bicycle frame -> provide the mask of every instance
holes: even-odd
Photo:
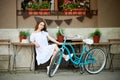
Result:
[[[102,49],[98,48],[90,48],[92,49],[87,48],[87,44],[91,44],[94,42],[88,39],[84,39],[83,42],[84,42],[82,51],[80,53],[82,54],[78,55],[76,54],[75,51],[74,46],[73,48],[72,44],[68,43],[66,43],[66,40],[64,41],[61,47],[59,52],[57,52],[57,53],[53,59],[53,61],[51,63],[49,73],[49,77],[50,77],[54,76],[56,72],[58,69],[63,57],[65,52],[67,52],[68,56],[69,54],[70,60],[73,64],[75,67],[80,67],[81,70],[80,71],[81,75],[84,71],[84,67],[88,73],[94,74],[98,73],[103,70],[104,67],[106,62],[106,58],[105,53]],[[73,54],[73,57],[70,56],[72,56],[71,53]]]
[[[89,64],[93,64],[97,61],[91,53],[90,54],[88,48],[87,50],[87,45],[85,44],[84,43],[82,51],[79,58],[77,55],[76,55],[74,47],[73,48],[72,44],[68,43],[67,44],[65,40],[64,43],[63,42],[61,49],[60,47],[61,52],[59,62],[58,60],[58,64],[60,64],[65,50],[66,50],[68,55],[69,55],[70,59],[70,60],[74,65],[83,66]],[[92,57],[85,62],[83,60],[85,59],[83,57],[85,53],[87,53]],[[76,60],[73,60],[70,54],[70,50],[65,46],[69,46],[72,50],[73,55],[75,59]],[[92,58],[92,62],[90,61]]]

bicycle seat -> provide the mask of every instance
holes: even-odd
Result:
[[[87,44],[93,44],[93,40],[91,39],[83,39],[83,42]]]

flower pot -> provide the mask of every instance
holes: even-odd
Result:
[[[86,8],[78,8],[78,15],[86,15]]]
[[[86,15],[86,8],[75,8],[71,9],[64,9],[64,14],[67,15]]]
[[[72,12],[73,15],[77,15],[78,14],[78,10],[79,9],[76,8],[72,9],[73,14]]]
[[[50,15],[50,9],[44,8],[45,9],[40,9],[39,11],[39,15]]]
[[[28,14],[31,15],[33,14],[33,9],[31,8],[26,9],[28,10]]]
[[[68,9],[64,9],[64,14],[67,15],[72,15],[72,10]]]
[[[93,36],[93,39],[94,43],[99,43],[100,39],[100,36]]]
[[[33,13],[34,15],[38,15],[39,13],[39,11],[38,10],[34,10]]]
[[[59,42],[63,42],[64,40],[64,36],[57,36],[58,43]]]
[[[19,36],[19,39],[21,43],[23,39],[27,39],[27,37],[25,36]]]

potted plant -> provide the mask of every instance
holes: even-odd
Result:
[[[26,7],[28,11],[28,14],[33,14],[37,15],[38,13],[39,8],[40,10],[39,4],[34,2],[29,2]]]
[[[31,15],[32,13],[33,15],[33,8],[32,10],[33,6],[33,3],[32,2],[28,2],[26,6],[27,12],[27,13]]]
[[[73,2],[69,1],[67,2],[66,0],[63,4],[63,5],[60,6],[63,8],[63,11],[65,15],[70,14],[72,14],[72,10],[75,6]]]
[[[32,10],[33,8],[33,14],[36,15],[39,13],[40,7],[38,3],[33,3]]]
[[[98,29],[97,28],[94,32],[90,33],[90,37],[94,37],[93,38],[94,43],[99,43],[101,35],[102,35],[101,31]]]
[[[46,15],[50,14],[50,3],[46,1],[43,1],[39,3],[40,9],[39,14],[43,14]]]
[[[59,42],[63,42],[64,41],[64,37],[63,33],[64,35],[64,30],[62,28],[58,28],[58,30],[56,34],[57,38],[57,39]]]
[[[19,34],[19,38],[21,43],[23,39],[27,39],[27,37],[31,34],[27,31],[20,31]]]
[[[87,2],[83,0],[81,1],[77,1],[75,4],[76,10],[78,15],[86,15],[86,11],[88,7]]]
[[[86,15],[86,8],[88,8],[87,3],[86,5],[87,2],[83,0],[79,1],[76,1],[72,0],[74,1],[66,0],[65,1],[62,6],[61,4],[62,9],[63,7],[64,14],[68,14],[79,15]]]

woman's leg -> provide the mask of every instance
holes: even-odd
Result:
[[[49,66],[47,66],[47,75],[49,72],[49,67],[54,57],[58,51],[59,49],[57,45],[55,45],[55,48],[52,55]]]
[[[55,49],[54,49],[50,62],[49,66],[51,63],[51,62],[58,51],[59,49],[57,45],[55,45]],[[67,61],[69,60],[69,55],[67,55],[63,54],[63,58]],[[71,54],[71,58],[73,55],[74,54]]]
[[[49,67],[54,57],[58,51],[59,49],[57,45],[55,45],[55,48],[52,55],[49,66],[47,66],[47,75],[49,72]],[[67,61],[69,60],[69,55],[67,55],[63,54],[63,58]],[[72,54],[71,56],[73,56]]]
[[[54,49],[50,62],[51,65],[51,62],[58,51],[59,49],[57,45],[55,45],[55,49]]]

